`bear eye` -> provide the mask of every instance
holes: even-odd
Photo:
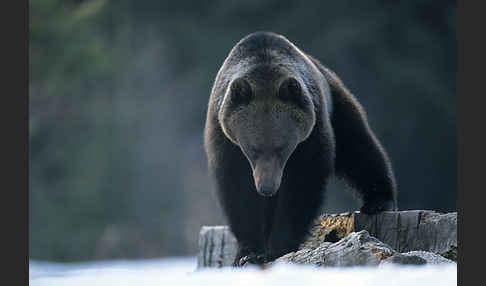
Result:
[[[292,103],[302,108],[308,107],[308,101],[306,96],[304,95],[303,90],[301,85],[298,80],[292,77],[288,77],[280,85],[278,93],[278,97],[282,100],[286,102]]]
[[[250,102],[252,95],[252,89],[250,85],[245,79],[241,78],[238,78],[232,81],[230,88],[230,98],[232,103],[235,104],[247,104]]]
[[[283,100],[288,101],[293,101],[298,98],[302,96],[302,91],[301,87],[299,83],[295,78],[291,77],[289,77],[282,82],[279,88],[278,96]]]

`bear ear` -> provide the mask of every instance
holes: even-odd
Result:
[[[281,100],[286,101],[292,102],[299,105],[305,105],[305,99],[303,95],[303,91],[301,86],[299,82],[295,78],[291,77],[289,77],[282,81],[279,88],[278,95],[278,96]]]
[[[237,79],[233,80],[230,86],[230,97],[231,103],[236,104],[248,104],[250,101],[252,97],[252,89],[248,81],[242,78],[235,78]]]

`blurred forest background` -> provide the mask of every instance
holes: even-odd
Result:
[[[120,258],[144,258],[196,254],[198,233],[201,226],[226,223],[208,178],[202,135],[209,93],[217,72],[231,48],[246,34],[262,30],[280,33],[335,71],[367,110],[370,124],[390,155],[398,181],[400,209],[432,209],[442,211],[456,211],[456,37],[456,1],[409,0],[405,1],[300,1],[275,0],[227,1],[29,0],[29,246],[30,258],[61,261]],[[323,211],[333,212],[359,209],[360,204],[342,182],[330,182]]]

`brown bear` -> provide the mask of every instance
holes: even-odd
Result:
[[[239,41],[231,51],[217,74],[209,101],[204,137],[205,147],[210,172],[214,179],[218,198],[239,246],[234,265],[238,266],[249,262],[259,264],[273,260],[286,253],[296,250],[305,237],[312,222],[318,214],[328,178],[333,175],[344,179],[357,190],[363,201],[361,212],[371,214],[387,210],[396,210],[396,183],[388,156],[369,126],[363,108],[335,74],[312,57],[304,53],[283,36],[268,32],[258,32],[249,35]]]

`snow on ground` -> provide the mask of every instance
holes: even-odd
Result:
[[[457,285],[457,264],[414,266],[401,266],[389,265],[377,267],[350,267],[322,268],[284,264],[278,264],[265,270],[261,270],[255,267],[240,269],[227,268],[221,269],[196,270],[196,257],[181,257],[174,258],[135,260],[120,260],[79,263],[60,263],[36,261],[29,261],[29,286],[47,285],[51,286],[64,285],[76,286],[81,285],[138,285],[174,285],[178,286],[195,285],[228,286],[251,285],[260,286],[277,285],[281,286],[292,285],[330,285],[334,286],[347,285],[357,285],[361,286],[370,285],[378,286],[413,285]]]

